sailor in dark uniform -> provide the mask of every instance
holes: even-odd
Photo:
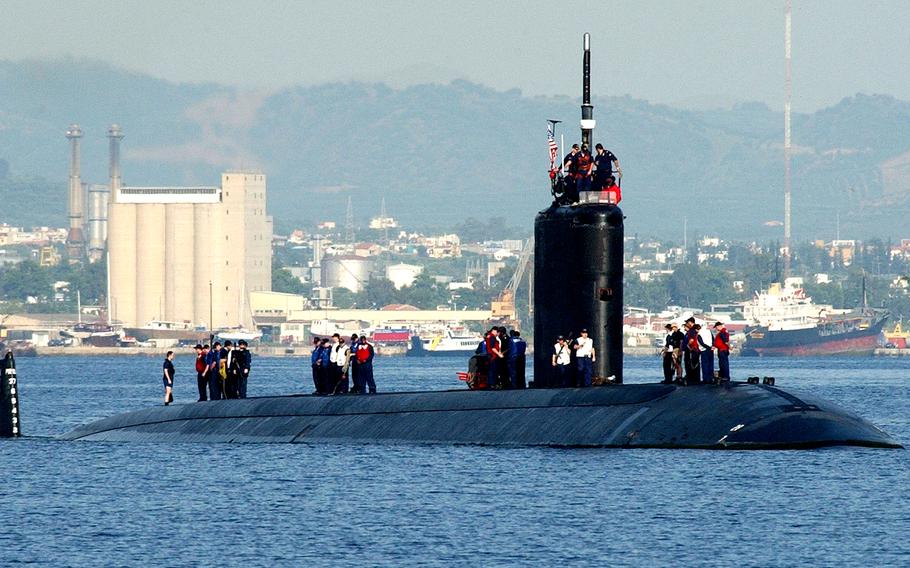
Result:
[[[610,151],[605,149],[601,143],[595,145],[596,154],[594,157],[594,176],[592,189],[595,191],[601,191],[606,185],[607,179],[613,172],[612,165],[616,166],[615,170],[618,176],[621,177],[622,171],[617,157]]]

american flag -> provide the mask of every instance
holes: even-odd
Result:
[[[558,146],[555,141],[554,134],[554,126],[552,123],[548,123],[547,130],[547,135],[550,159],[550,165],[551,169],[552,169],[557,160],[558,152]]]

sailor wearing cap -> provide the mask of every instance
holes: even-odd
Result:
[[[576,339],[576,343],[573,347],[576,353],[577,366],[578,370],[578,386],[589,387],[592,385],[593,371],[593,363],[596,359],[596,354],[593,345],[593,341],[588,335],[587,329],[582,329],[580,333],[580,337]]]
[[[571,363],[571,352],[564,337],[560,335],[554,347],[554,354],[552,355],[551,362],[556,372],[555,381],[555,386],[562,388],[569,386],[569,367]]]

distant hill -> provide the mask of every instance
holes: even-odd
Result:
[[[87,60],[0,62],[0,159],[8,164],[0,188],[0,198],[21,197],[24,187],[35,194],[37,207],[5,209],[0,219],[18,223],[46,217],[47,222],[64,222],[68,151],[63,133],[68,123],[79,122],[83,129],[83,180],[104,183],[107,177],[106,127],[116,121],[125,129],[123,174],[126,184],[217,184],[222,169],[259,167],[269,175],[269,208],[281,228],[324,219],[342,220],[347,197],[353,195],[358,221],[378,213],[380,198],[385,196],[388,212],[412,227],[451,227],[465,218],[505,217],[509,223],[530,228],[534,213],[549,204],[544,120],[558,117],[567,142],[577,141],[578,102],[565,97],[525,97],[519,90],[499,91],[464,81],[396,89],[380,84],[351,83],[292,88],[272,93],[247,92],[217,84],[175,84]],[[680,110],[627,97],[595,97],[596,136],[623,161],[627,232],[681,238],[684,216],[691,231],[741,238],[779,238],[783,204],[782,115],[761,104],[743,103],[729,110],[707,111]],[[797,238],[833,237],[838,213],[842,237],[910,236],[903,218],[910,196],[910,103],[883,96],[857,95],[813,114],[794,116],[794,233]]]

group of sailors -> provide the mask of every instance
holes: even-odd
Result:
[[[478,345],[469,363],[469,387],[479,389],[526,389],[525,371],[527,344],[517,329],[509,331],[503,326],[498,327],[494,326],[485,334],[483,339]]]
[[[211,346],[198,344],[195,346],[196,358],[195,366],[197,374],[198,401],[247,398],[247,386],[251,365],[252,355],[245,340],[238,340],[236,348],[231,340],[226,340],[223,345],[216,340]]]
[[[232,341],[226,340],[223,345],[217,341],[210,345],[197,344],[194,348],[196,356],[195,361],[195,368],[197,376],[198,402],[213,400],[246,398],[248,381],[253,354],[248,350],[248,343],[244,340],[238,340],[236,349]],[[162,377],[165,391],[164,404],[169,405],[173,400],[173,389],[176,370],[173,364],[175,355],[173,351],[168,351],[164,360]]]
[[[568,339],[560,334],[557,338],[551,358],[551,364],[555,373],[552,383],[555,387],[565,388],[578,387],[591,387],[593,382],[593,365],[596,360],[596,351],[593,344],[593,339],[589,337],[587,329],[582,329],[577,337]]]
[[[618,158],[611,151],[604,148],[599,142],[595,147],[595,153],[592,157],[587,144],[573,144],[570,152],[566,155],[560,168],[551,170],[551,178],[555,182],[561,170],[565,174],[561,177],[564,199],[570,203],[579,203],[582,192],[592,191],[607,192],[609,203],[618,204],[622,199],[621,188],[617,183],[617,179],[621,179],[622,173]]]
[[[373,372],[374,347],[367,340],[366,335],[352,334],[349,346],[343,337],[336,333],[330,338],[314,338],[311,359],[312,374],[315,390],[314,394],[321,395],[343,394],[348,392],[358,394],[373,394],[377,393]],[[349,376],[353,383],[352,387],[349,382]]]
[[[667,333],[662,351],[664,379],[662,383],[669,384],[675,383],[689,385],[730,380],[729,360],[730,336],[724,324],[718,321],[713,325],[714,333],[706,325],[702,326],[695,321],[693,316],[683,323],[683,331],[675,322],[665,325]],[[715,354],[717,358],[718,370],[715,378]]]

